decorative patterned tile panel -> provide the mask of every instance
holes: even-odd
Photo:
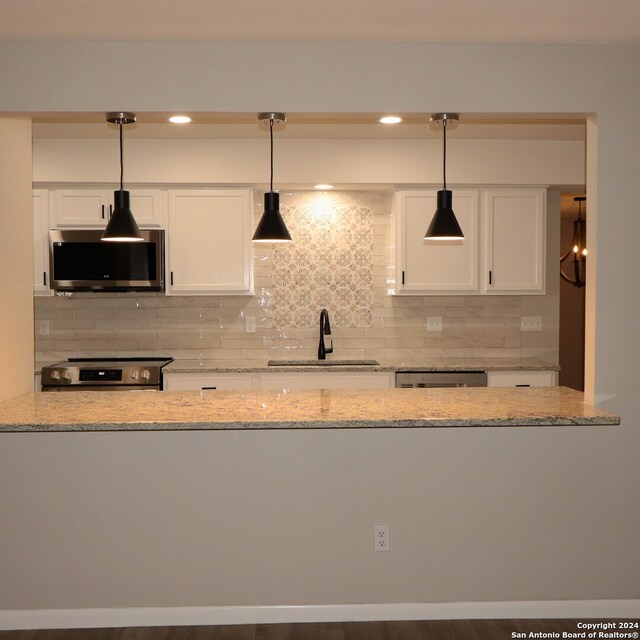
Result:
[[[273,296],[273,324],[276,329],[295,328],[311,328],[317,325],[320,309],[327,308],[333,325],[337,327],[371,327],[373,320],[373,210],[365,206],[324,203],[320,207],[316,204],[281,205],[281,212],[293,239],[293,244],[277,246],[274,250],[272,260]]]

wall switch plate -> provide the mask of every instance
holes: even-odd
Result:
[[[389,525],[374,525],[373,529],[374,549],[375,552],[385,552],[390,551],[389,530]]]
[[[542,317],[538,316],[521,316],[521,332],[540,332],[543,330],[543,326]]]
[[[40,335],[46,336],[50,335],[50,324],[49,320],[41,320],[39,324],[39,331]]]
[[[426,324],[426,328],[427,332],[442,332],[442,317],[427,317]]]
[[[256,321],[255,317],[246,317],[245,320],[245,329],[246,333],[255,333],[256,331]]]

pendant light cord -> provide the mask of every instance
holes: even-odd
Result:
[[[270,159],[271,163],[270,178],[270,192],[273,193],[273,163],[274,165],[273,158],[273,130],[274,120],[272,117],[270,120]]]
[[[447,189],[446,182],[446,130],[447,122],[445,117],[442,122],[443,130],[443,187],[445,191]]]
[[[123,133],[122,124],[121,122],[119,127],[120,149],[120,191],[124,190],[123,189]]]

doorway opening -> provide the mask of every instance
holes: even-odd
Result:
[[[559,299],[559,384],[584,392],[585,366],[585,313],[586,285],[578,286],[560,277]],[[561,195],[560,211],[561,215],[559,256],[564,254],[571,246],[574,236],[574,222],[577,218],[580,208],[582,219],[586,220],[586,202],[583,202],[581,208],[575,198],[585,195],[583,191],[579,193],[565,193]],[[563,270],[571,279],[576,280],[573,270],[574,256],[570,255],[563,264]]]

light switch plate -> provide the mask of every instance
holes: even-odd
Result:
[[[521,332],[540,332],[543,330],[543,326],[542,317],[538,316],[521,316]]]

